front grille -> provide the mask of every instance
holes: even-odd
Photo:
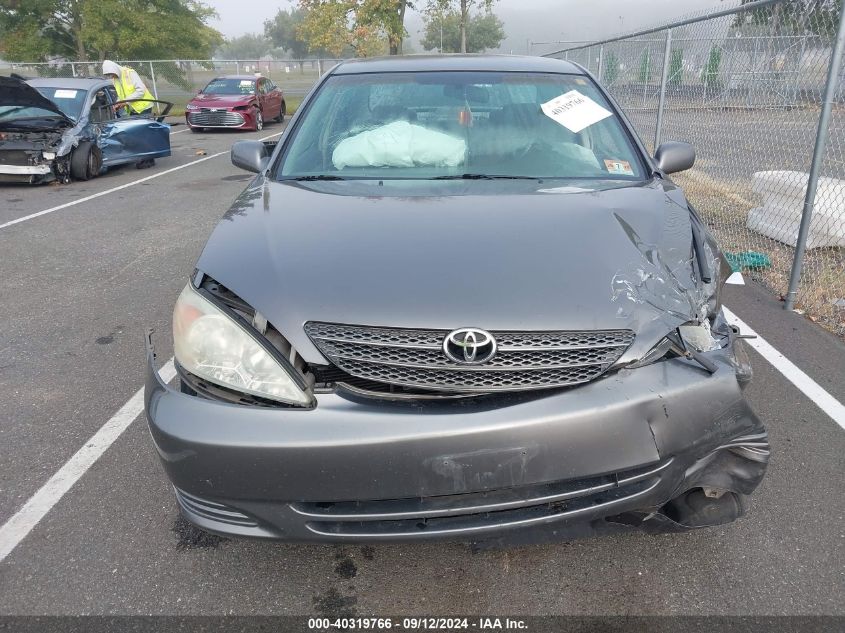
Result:
[[[530,524],[559,518],[572,517],[598,511],[604,514],[615,512],[619,505],[635,503],[656,489],[664,472],[672,463],[672,458],[660,463],[635,469],[585,479],[554,482],[479,492],[430,497],[369,501],[325,502],[301,502],[290,504],[290,508],[307,520],[306,526],[313,532],[323,535],[340,535],[348,537],[369,538],[427,534],[471,533],[475,531]]]
[[[220,111],[214,112],[207,110],[189,112],[188,118],[191,125],[212,127],[215,126],[239,126],[245,123],[242,115],[238,113],[229,111]]]
[[[0,153],[0,164],[16,166],[28,166],[34,163],[31,159],[32,153],[24,150],[2,150]]]
[[[449,332],[445,330],[402,329],[310,322],[305,325],[306,332],[324,356],[339,369],[357,378],[388,384],[421,389],[457,392],[486,392],[527,390],[575,385],[595,379],[617,361],[633,341],[634,336],[631,330],[513,332],[509,331],[491,332],[498,344],[497,355],[482,365],[465,365],[451,361],[443,351],[443,341]]]

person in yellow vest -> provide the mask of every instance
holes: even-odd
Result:
[[[127,103],[120,103],[119,108],[126,108],[131,115],[137,114],[144,115],[152,113],[152,101],[155,99],[134,69],[119,65],[111,60],[105,60],[102,65],[102,74],[113,81],[120,102],[131,101]]]

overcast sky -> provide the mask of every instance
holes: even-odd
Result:
[[[501,47],[501,52],[526,53],[529,41],[536,42],[584,39],[595,40],[616,34],[663,23],[675,18],[708,9],[720,9],[739,4],[739,0],[497,0],[494,10],[504,23],[507,36]],[[287,8],[297,3],[286,0],[264,2],[237,0],[204,0],[216,9],[220,17],[211,24],[229,38],[249,32],[262,32],[264,20],[274,15],[279,8]],[[409,32],[411,43],[419,52],[423,52],[418,44],[422,27],[420,15],[412,13],[406,16],[406,28]],[[549,46],[532,46],[534,53],[549,51]],[[417,4],[423,4],[426,0],[419,0]]]

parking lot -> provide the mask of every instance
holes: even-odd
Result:
[[[129,425],[81,477],[70,473],[65,494],[56,495],[23,539],[3,531],[0,546],[10,551],[0,565],[0,613],[17,615],[144,614],[315,614],[319,615],[592,614],[646,615],[663,614],[845,615],[845,503],[842,491],[845,451],[842,413],[828,406],[826,413],[794,385],[803,379],[769,353],[778,366],[752,351],[755,376],[748,397],[769,430],[774,455],[767,476],[753,498],[748,517],[728,526],[682,534],[646,535],[637,533],[566,543],[527,544],[505,549],[478,549],[462,544],[387,545],[368,547],[301,545],[219,539],[194,531],[178,518],[174,499],[151,444],[137,394],[144,381],[144,331],[154,326],[160,364],[171,358],[170,321],[172,306],[212,228],[251,176],[231,166],[227,154],[233,141],[279,134],[277,123],[258,133],[189,133],[183,125],[172,128],[173,155],[149,170],[119,169],[93,181],[53,186],[0,186],[0,447],[0,524],[8,522],[106,423]],[[845,400],[845,344],[797,314],[786,313],[768,291],[750,284],[726,287],[724,304],[841,404]]]

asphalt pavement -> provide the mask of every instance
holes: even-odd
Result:
[[[681,534],[651,536],[637,533],[572,542],[478,551],[464,544],[385,545],[369,547],[305,545],[222,539],[197,533],[178,518],[174,500],[140,415],[0,564],[0,614],[76,615],[81,614],[407,614],[430,615],[470,614],[830,614],[845,615],[845,535],[842,485],[845,468],[845,432],[768,362],[751,351],[756,378],[746,393],[770,432],[774,458],[745,518],[728,526]],[[171,357],[170,322],[172,306],[212,228],[251,176],[231,166],[227,154],[233,140],[266,137],[283,129],[276,123],[260,133],[173,133],[173,155],[145,172],[126,167],[86,183],[43,187],[0,186],[0,225],[91,196],[89,200],[0,228],[0,325],[0,524],[11,516],[144,384],[144,329],[155,326],[160,359]],[[804,318],[786,311],[764,290],[751,284],[726,288],[725,304],[836,398],[845,402],[845,345]]]

